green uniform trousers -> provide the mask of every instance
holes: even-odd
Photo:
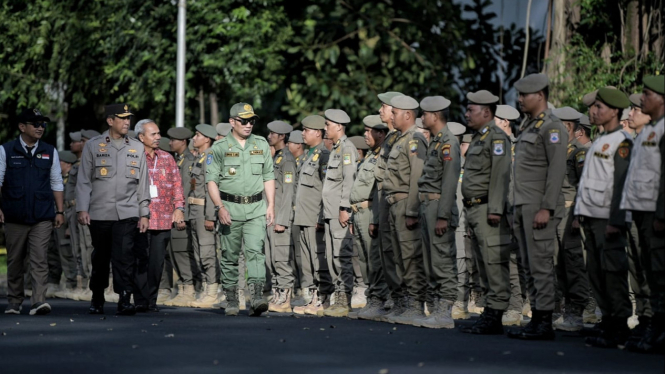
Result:
[[[343,228],[337,219],[325,219],[325,236],[326,258],[333,285],[335,291],[339,291],[347,293],[351,293],[353,289],[354,275],[352,262],[353,246],[353,239],[349,227]]]
[[[241,249],[244,253],[245,263],[247,275],[247,284],[266,283],[266,271],[264,249],[264,245],[266,234],[266,217],[264,215],[245,221],[233,221],[231,226],[221,225],[222,243],[222,255],[220,260],[222,276],[222,284],[223,288],[228,289],[238,285],[238,262]]]
[[[559,224],[557,232],[559,244],[557,253],[555,257],[556,262],[555,271],[556,269],[557,293],[559,296],[556,301],[560,304],[562,297],[565,301],[565,304],[573,306],[579,309],[584,309],[588,302],[589,296],[589,284],[588,277],[586,272],[582,242],[582,238],[579,230],[573,232],[572,225],[574,218],[574,204],[566,208],[563,218]]]
[[[203,282],[209,284],[219,283],[220,275],[219,262],[217,261],[216,244],[216,236],[214,231],[209,231],[205,229],[205,218],[199,218],[197,219],[191,219],[190,222],[192,243],[195,260],[199,265],[202,279]],[[240,244],[238,244],[238,249],[240,248]]]
[[[516,241],[510,244],[510,261],[509,265],[510,277],[510,287],[511,297],[510,295],[508,310],[519,311],[521,312],[523,307],[524,301],[527,297],[526,275],[521,262],[521,257],[519,247]]]
[[[274,226],[267,227],[267,232],[265,246],[265,250],[266,264],[270,272],[272,287],[277,287],[283,289],[288,289],[293,288],[295,279],[294,274],[294,269],[292,268],[293,258],[291,231],[291,228],[286,228],[284,232],[278,233],[274,232]]]
[[[488,204],[480,204],[465,208],[466,217],[471,241],[471,246],[474,250],[479,277],[479,281],[483,290],[484,299],[479,306],[486,306],[492,309],[504,311],[508,308],[510,296],[510,272],[509,268],[511,236],[506,217],[501,218],[499,225],[495,226],[490,225],[487,220]]]
[[[590,284],[598,305],[604,316],[628,319],[632,314],[632,305],[629,298],[628,285],[628,262],[626,248],[626,232],[624,231],[612,238],[607,238],[605,232],[609,220],[587,217],[581,217],[586,240],[587,260],[587,268]]]
[[[291,268],[293,269],[294,279],[294,288],[297,289],[303,288],[301,284],[301,274],[302,265],[300,245],[300,233],[298,228],[292,225],[290,228],[292,244],[291,249]]]
[[[651,317],[653,314],[650,300],[651,294],[647,278],[647,268],[652,263],[648,257],[650,251],[642,249],[637,224],[633,222],[628,231],[628,247],[629,283],[631,291],[631,295],[635,302],[635,315],[642,316]],[[649,237],[643,240],[649,241]]]
[[[525,204],[516,207],[514,223],[514,232],[519,244],[522,261],[527,277],[527,285],[532,309],[543,311],[553,311],[555,307],[555,281],[554,260],[557,243],[556,235],[558,226],[561,219],[553,215],[544,229],[538,230],[533,230],[533,221],[536,214],[540,209],[539,204]]]
[[[390,235],[394,251],[394,257],[397,268],[402,280],[402,291],[408,296],[420,302],[426,302],[427,284],[423,259],[422,232],[420,223],[410,230],[406,227],[406,211],[407,199],[403,199],[392,204],[389,211]]]
[[[394,301],[404,296],[402,288],[402,274],[395,261],[395,254],[390,223],[390,206],[386,200],[384,194],[378,192],[379,226],[379,239],[381,247],[381,265],[386,283],[390,291],[390,296]]]
[[[653,313],[665,314],[665,238],[663,235],[657,236],[653,230],[654,212],[642,212],[632,211],[633,223],[637,226],[640,246],[642,251],[648,253],[642,254],[642,258],[648,261],[645,266],[647,282],[648,282],[651,295],[650,302]]]
[[[317,287],[321,294],[327,295],[331,294],[334,290],[325,255],[324,233],[323,230],[318,230],[313,226],[297,226],[300,235],[299,237],[302,266],[301,284],[302,288],[312,289]]]
[[[372,211],[362,208],[353,214],[353,218],[354,252],[357,251],[361,266],[361,270],[364,281],[367,287],[366,296],[386,300],[389,293],[389,289],[384,277],[384,273],[381,261],[381,253],[380,238],[371,238],[369,235],[369,227],[372,216]]]
[[[420,223],[422,232],[423,254],[423,263],[427,280],[427,303],[433,305],[434,299],[445,299],[453,302],[457,300],[458,271],[457,266],[457,251],[455,239],[455,227],[448,227],[447,231],[441,236],[436,235],[435,229],[438,215],[438,200],[429,200],[421,203],[420,208]]]

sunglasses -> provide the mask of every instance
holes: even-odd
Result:
[[[256,122],[256,120],[255,118],[245,119],[239,118],[235,118],[234,120],[241,123],[241,125],[245,126],[245,125],[249,124],[253,126]]]
[[[33,123],[27,122],[26,125],[31,125],[36,128],[46,128],[47,126],[47,122],[39,122]]]

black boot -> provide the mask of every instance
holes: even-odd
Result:
[[[99,314],[103,315],[104,311],[103,307],[105,302],[104,296],[104,292],[103,290],[101,291],[93,291],[93,293],[91,303],[89,310],[89,314],[93,314],[95,315]]]
[[[134,305],[130,303],[131,297],[131,292],[127,291],[123,291],[119,294],[119,298],[116,315],[132,315],[136,314],[136,309]]]
[[[631,334],[628,340],[636,342],[640,341],[645,335],[649,326],[651,325],[651,317],[643,316],[638,316],[639,324],[632,329]]]
[[[580,331],[580,335],[584,336],[585,337],[594,337],[601,336],[604,330],[608,328],[609,324],[609,316],[607,319],[603,317],[602,321],[589,328],[585,327],[581,330]]]
[[[655,314],[643,337],[638,341],[628,341],[625,347],[626,350],[633,352],[652,354],[665,354],[665,315],[661,314]]]
[[[526,340],[554,340],[555,336],[552,326],[552,311],[533,310],[532,313],[533,318],[529,324],[520,330],[515,330],[508,332],[508,337],[510,338]]]
[[[618,346],[626,343],[630,334],[630,331],[627,325],[627,318],[607,317],[609,323],[601,335],[596,337],[587,337],[585,340],[586,344],[596,347],[603,348],[618,348]],[[603,317],[604,321],[605,317]]]
[[[466,333],[482,335],[502,335],[504,331],[501,319],[504,311],[485,307],[483,312],[480,317],[472,326],[459,329],[463,332]]]

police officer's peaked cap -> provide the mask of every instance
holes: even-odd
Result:
[[[304,143],[303,139],[302,132],[301,130],[295,130],[290,133],[288,142],[298,144],[302,144]]]
[[[535,93],[540,91],[546,88],[549,84],[549,80],[546,74],[538,73],[540,74],[531,74],[517,81],[513,86],[521,93]]]
[[[167,152],[171,152],[170,143],[170,139],[167,137],[161,137],[159,141],[159,148],[162,150]]]
[[[582,117],[582,113],[579,112],[573,108],[568,106],[564,106],[566,107],[558,108],[552,110],[552,114],[556,117],[563,121],[578,121]]]
[[[379,115],[368,115],[370,116],[366,116],[363,120],[363,123],[366,127],[379,130],[384,130],[388,129],[388,127],[381,119]]]
[[[133,116],[128,105],[120,103],[121,104],[114,104],[106,105],[105,109],[106,117],[114,115],[121,118],[125,118],[131,116]]]
[[[441,111],[449,107],[451,103],[451,101],[442,96],[430,96],[424,98],[420,103],[420,107],[423,111],[434,112]]]
[[[16,122],[26,124],[26,123],[45,122],[50,122],[50,119],[42,114],[38,109],[24,109],[19,115]]]
[[[617,89],[605,87],[598,90],[596,99],[601,101],[611,107],[615,108],[622,109],[626,108],[630,106],[630,102],[627,96],[621,91]]]
[[[361,150],[365,150],[369,149],[369,146],[367,145],[363,136],[354,136],[349,138],[351,142],[356,148]]]
[[[580,118],[579,121],[580,125],[588,129],[591,129],[592,127],[588,116],[583,114]]]
[[[499,98],[486,90],[479,90],[481,91],[467,93],[466,97],[471,104],[487,105],[496,104],[499,100]]]
[[[409,96],[403,95],[394,97],[391,101],[391,106],[398,109],[405,110],[414,110],[419,108],[419,103],[413,98]]]
[[[89,129],[91,130],[82,130],[81,133],[81,137],[85,139],[91,139],[97,136],[102,135],[97,131],[93,130]]]
[[[325,120],[322,116],[318,115],[312,115],[305,117],[301,122],[303,126],[303,127],[318,130],[323,130],[325,127]]]
[[[69,135],[70,139],[75,142],[79,142],[82,140],[81,131],[78,131],[74,132],[70,132]]]
[[[234,118],[237,117],[244,119],[247,119],[259,116],[254,113],[253,107],[249,104],[243,102],[234,104],[230,110],[230,117]]]
[[[495,112],[496,117],[498,117],[502,119],[510,120],[514,120],[518,119],[520,115],[518,111],[513,107],[509,105],[497,105],[496,114]]]
[[[449,122],[448,121],[447,126],[453,134],[453,135],[458,136],[463,134],[466,132],[466,128],[463,124],[456,122]]]
[[[269,123],[268,122],[267,126],[270,131],[279,134],[287,134],[293,131],[293,127],[290,125],[282,121],[273,121]]]
[[[634,93],[629,96],[629,99],[632,105],[636,107],[641,108],[641,102],[642,94],[640,93]]]
[[[583,104],[588,107],[592,106],[596,99],[597,94],[599,90],[595,90],[591,92],[584,95],[582,99]],[[611,86],[605,86],[608,88],[615,88],[617,87]]]
[[[196,131],[200,132],[203,135],[214,140],[216,139],[217,135],[215,128],[210,125],[206,124],[200,124],[195,127]]]
[[[65,150],[63,151],[58,151],[58,156],[61,161],[71,164],[74,164],[77,160],[77,156],[73,153],[70,151]]]
[[[215,128],[216,128],[217,133],[221,136],[227,136],[228,134],[232,129],[232,125],[229,123],[218,123]]]
[[[167,135],[173,139],[178,140],[184,140],[189,139],[193,136],[193,132],[189,129],[185,127],[174,127],[176,128],[171,128],[167,130]]]
[[[665,76],[661,75],[655,76],[648,76],[644,77],[643,82],[645,87],[661,95],[665,95]]]
[[[340,124],[345,125],[351,122],[350,118],[346,112],[340,109],[327,109],[324,114],[326,119],[334,122]]]
[[[403,94],[399,92],[394,92],[390,91],[392,92],[387,92],[379,94],[377,96],[381,102],[388,105],[392,105],[391,102],[392,99],[397,96],[402,96]]]

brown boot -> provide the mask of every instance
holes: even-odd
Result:
[[[173,306],[188,307],[191,303],[196,302],[194,285],[190,284],[191,285],[179,285],[179,291],[176,297],[164,303],[164,305],[169,306]]]
[[[312,304],[316,304],[318,301],[318,290],[314,288],[306,290],[309,294],[309,301],[306,305],[302,306],[295,306],[293,309],[293,313],[297,314],[302,315],[306,314],[306,309],[312,305]]]
[[[327,308],[323,309],[323,315],[330,317],[346,317],[351,310],[350,303],[350,294],[348,294],[343,291],[337,291],[335,294],[335,299],[334,304]]]
[[[200,299],[189,304],[191,307],[200,308],[212,308],[215,303],[217,299],[218,283],[212,284],[206,284],[204,296]]]
[[[269,311],[273,312],[282,313],[291,313],[292,311],[290,303],[291,303],[291,289],[278,289],[274,301],[269,304]]]

